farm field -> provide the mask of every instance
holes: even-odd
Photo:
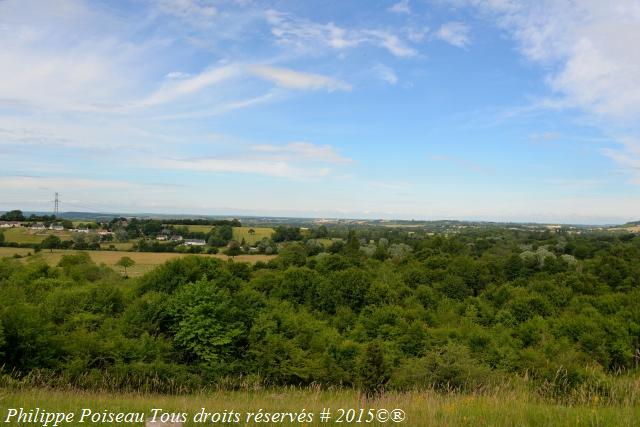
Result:
[[[25,243],[40,243],[49,235],[53,234],[59,237],[63,240],[69,240],[72,238],[71,233],[64,231],[38,230],[32,230],[28,228],[20,227],[14,228],[4,229],[3,233],[7,242]]]
[[[123,256],[127,256],[135,261],[136,265],[127,270],[128,275],[133,277],[142,275],[158,265],[172,259],[187,256],[187,254],[175,253],[130,252],[124,251],[86,251],[95,263],[99,264],[103,263],[119,272],[122,269],[114,264]],[[34,255],[33,249],[2,247],[0,250],[0,257],[9,257],[17,254],[24,257],[31,252],[32,258],[39,257],[51,265],[57,265],[64,254],[72,254],[78,252],[74,250],[53,250],[53,252],[46,250]],[[273,258],[273,255],[240,255],[233,258],[238,262],[246,262],[253,263],[259,261],[267,261]],[[223,254],[198,254],[196,256],[213,257],[225,260],[230,258]]]
[[[101,249],[106,250],[108,250],[110,246],[114,246],[118,251],[127,251],[131,250],[134,244],[130,242],[104,242],[100,244]]]
[[[290,389],[276,390],[217,392],[179,396],[145,394],[88,392],[82,391],[59,391],[48,389],[0,389],[0,408],[42,408],[48,411],[58,411],[80,413],[82,408],[87,408],[95,412],[143,412],[148,418],[153,408],[161,408],[163,412],[188,413],[187,426],[200,425],[190,419],[203,408],[212,413],[232,410],[243,417],[239,423],[230,423],[224,425],[265,425],[246,421],[246,413],[251,412],[289,412],[298,413],[305,409],[306,413],[313,413],[314,417],[311,423],[276,423],[280,425],[363,425],[381,426],[385,425],[410,426],[611,426],[622,427],[638,425],[640,417],[640,407],[624,406],[586,405],[564,406],[540,401],[525,393],[505,391],[482,395],[438,394],[430,391],[390,394],[365,402],[356,392],[349,390],[323,391],[315,389]],[[363,407],[365,415],[369,409],[402,409],[406,415],[404,423],[385,422],[360,423],[336,422],[337,408],[355,409],[356,413]],[[324,408],[331,408],[332,418],[330,422],[320,422],[319,414]],[[83,425],[92,426],[132,425],[132,423],[93,423],[84,421]]]
[[[255,244],[264,238],[270,238],[274,232],[273,228],[261,227],[246,227],[233,227],[233,239],[240,242],[244,239],[247,244],[251,245]],[[250,233],[249,230],[253,229],[255,233]]]
[[[244,239],[247,244],[251,245],[255,244],[264,238],[270,238],[274,232],[273,228],[265,227],[256,227],[245,226],[241,227],[233,227],[233,240],[240,242]],[[188,231],[208,233],[214,227],[207,225],[188,225]],[[252,228],[255,233],[249,233]],[[179,225],[174,225],[174,227],[179,227]]]

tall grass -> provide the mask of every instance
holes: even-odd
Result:
[[[401,409],[406,412],[405,426],[640,426],[640,378],[616,377],[607,384],[584,384],[561,396],[554,391],[559,386],[550,382],[541,385],[525,377],[515,378],[506,382],[478,388],[470,392],[462,392],[454,389],[437,391],[433,389],[383,393],[370,399],[352,388],[311,386],[305,387],[267,387],[256,377],[230,379],[201,388],[199,392],[187,393],[179,383],[174,383],[170,393],[149,393],[153,387],[140,387],[134,392],[113,391],[120,380],[116,378],[104,378],[101,389],[85,390],[71,386],[62,379],[55,381],[45,372],[39,370],[19,380],[7,374],[0,377],[0,416],[4,417],[7,407],[40,408],[49,411],[79,411],[83,408],[90,408],[94,411],[131,412],[150,412],[152,408],[161,408],[167,412],[185,412],[192,415],[204,408],[209,412],[237,411],[244,414],[261,409],[266,412],[299,412],[303,409],[316,414],[313,422],[304,425],[339,425],[332,422],[322,424],[317,416],[323,408],[330,408],[335,416],[337,409]],[[82,425],[128,425],[114,423],[86,424]],[[368,425],[383,425],[394,424],[375,422]],[[240,425],[259,425],[241,421]],[[601,393],[605,385],[607,392]]]

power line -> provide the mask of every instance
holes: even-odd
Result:
[[[59,193],[57,192],[55,193],[54,208],[54,216],[56,216],[56,218],[59,214]]]

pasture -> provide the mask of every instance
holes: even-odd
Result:
[[[189,254],[172,253],[133,252],[123,251],[86,251],[97,265],[103,263],[117,271],[121,271],[123,269],[115,265],[121,257],[127,256],[136,262],[135,266],[127,269],[128,275],[133,277],[142,275],[157,266],[169,260],[186,256]],[[63,255],[79,252],[74,250],[44,250],[34,255],[33,249],[0,247],[0,257],[10,257],[17,254],[23,257],[23,260],[38,258],[45,260],[49,265],[57,265]],[[266,262],[274,257],[274,255],[240,255],[233,258],[238,262],[245,262],[254,263],[258,261],[262,261]],[[197,256],[212,257],[217,258],[228,261],[229,257],[223,254],[197,254]]]
[[[44,240],[49,235],[55,235],[64,240],[70,240],[72,236],[71,232],[65,231],[39,230],[31,230],[30,228],[20,227],[5,229],[2,231],[7,242],[26,243],[38,244]]]
[[[130,412],[143,413],[149,418],[152,408],[160,408],[165,413],[187,413],[185,426],[203,425],[193,422],[193,416],[205,408],[205,412],[221,414],[232,410],[242,416],[238,423],[220,423],[226,425],[346,425],[447,426],[604,426],[629,427],[637,425],[640,415],[640,407],[626,404],[608,405],[596,402],[566,406],[542,400],[525,392],[501,391],[467,395],[454,393],[440,394],[430,391],[392,393],[367,401],[353,390],[321,390],[317,388],[253,389],[238,391],[218,391],[189,395],[165,395],[134,393],[93,392],[74,390],[60,390],[19,388],[0,388],[0,408],[43,408],[47,411],[74,412],[78,418],[82,408],[87,408],[94,412]],[[401,409],[405,414],[405,421],[401,423],[374,421],[370,423],[336,422],[339,408],[346,410],[353,409],[357,415],[362,407],[365,418],[369,409],[376,411],[380,409]],[[306,413],[314,413],[312,421],[303,423],[285,421],[274,424],[266,423],[259,424],[252,420],[247,423],[247,413],[256,413],[260,409],[266,413],[284,412],[299,413],[304,409]],[[132,425],[128,423],[92,422],[85,420],[82,425],[93,426]],[[331,408],[331,421],[321,422],[319,415],[323,408]]]
[[[254,245],[258,242],[264,238],[271,238],[274,232],[273,228],[261,227],[252,227],[245,226],[241,227],[233,227],[233,239],[240,242],[244,239],[246,243],[250,245]],[[253,229],[253,233],[249,231]]]

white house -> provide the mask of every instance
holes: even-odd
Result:
[[[51,224],[49,228],[50,230],[59,231],[63,231],[64,229],[64,227],[62,225],[58,224]]]
[[[20,227],[21,225],[21,223],[17,221],[0,221],[0,228],[9,228]]]
[[[42,223],[33,223],[30,228],[34,230],[45,230],[46,228],[46,226]]]
[[[197,239],[185,239],[182,244],[188,246],[203,246],[206,244],[205,240]]]

